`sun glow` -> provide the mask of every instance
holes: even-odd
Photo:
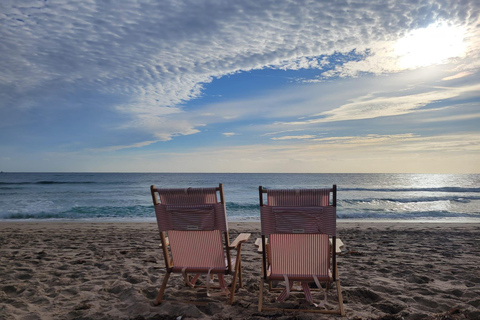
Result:
[[[399,66],[403,69],[412,69],[431,65],[444,63],[451,58],[461,57],[465,54],[466,46],[464,40],[466,31],[463,28],[438,24],[435,24],[423,29],[417,29],[398,41],[395,46],[394,51],[399,58]]]

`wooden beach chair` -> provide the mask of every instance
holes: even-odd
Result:
[[[261,219],[261,240],[257,240],[262,257],[262,276],[260,284],[258,311],[272,311],[276,310],[285,311],[323,313],[335,313],[345,316],[340,283],[338,277],[336,258],[337,241],[336,236],[336,184],[331,189],[283,189],[269,190],[259,187]],[[268,283],[269,289],[274,290],[272,282],[285,281],[285,287],[278,297],[276,302],[282,302],[286,300],[294,288],[294,282],[300,283],[306,299],[316,308],[308,309],[301,309],[264,307],[263,300],[264,280]],[[336,285],[338,301],[338,309],[331,310],[324,307],[328,296],[320,284],[324,283],[327,290],[332,284]],[[311,283],[324,293],[324,299],[318,305],[313,302],[310,286]],[[264,194],[267,194],[267,205],[263,202]],[[330,204],[330,194],[332,194],[332,200]]]
[[[250,234],[242,233],[230,244],[227,224],[223,185],[221,184],[216,188],[159,189],[152,185],[151,190],[166,268],[166,273],[154,304],[159,305],[163,300],[164,294],[171,272],[183,275],[186,285],[193,288],[201,274],[206,274],[207,296],[223,295],[227,296],[229,305],[233,303],[238,278],[238,285],[242,288],[241,253],[242,244],[249,239]],[[224,275],[234,275],[229,289],[225,282]],[[218,286],[212,286],[211,282],[215,274],[218,279]],[[205,305],[206,302],[182,301],[184,302]],[[236,249],[236,257],[232,257],[231,249]],[[220,292],[210,293],[210,289],[220,289]],[[216,195],[220,194],[220,202]],[[192,279],[189,274],[193,274]]]

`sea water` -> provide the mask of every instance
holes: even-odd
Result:
[[[441,221],[471,221],[480,219],[480,174],[298,174],[190,173],[0,173],[0,220],[39,219],[69,220],[71,219],[94,220],[154,221],[155,217],[149,187],[153,184],[158,187],[173,188],[200,187],[215,187],[220,183],[224,185],[228,219],[232,221],[259,221],[259,200],[258,189],[260,185],[266,188],[325,188],[336,184],[338,189],[337,201],[337,214],[339,219],[383,219]]]

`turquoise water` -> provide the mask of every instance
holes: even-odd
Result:
[[[432,174],[265,174],[201,173],[40,173],[0,173],[0,220],[37,219],[138,220],[155,221],[154,213],[149,188],[151,184],[172,188],[216,186],[220,183],[224,184],[229,221],[259,220],[258,195],[258,185],[268,188],[305,188],[338,186],[338,203],[337,214],[340,219],[383,219],[448,221],[453,220],[472,220],[480,219],[480,175]]]

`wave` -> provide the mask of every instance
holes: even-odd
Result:
[[[44,211],[44,210],[36,212],[0,212],[0,219],[91,219],[114,218],[146,218],[148,217],[155,218],[155,215],[153,205],[136,205],[132,206],[121,206],[117,207],[113,206],[77,206],[60,212]],[[231,202],[226,202],[227,212],[234,216],[242,216],[247,213],[254,216],[259,215],[259,205],[255,204],[242,204]]]
[[[136,205],[134,206],[119,207],[109,206],[100,207],[88,206],[84,206],[74,207],[64,211],[56,212],[47,212],[43,211],[37,212],[10,212],[0,213],[0,219],[92,219],[125,218],[149,218],[147,217],[155,218],[155,215],[153,205],[147,206]]]
[[[428,203],[419,207],[390,206],[386,203],[376,203],[377,199],[371,199],[371,202],[362,204],[366,199],[358,200],[339,201],[339,207],[337,211],[337,215],[339,219],[397,219],[401,220],[422,219],[467,218],[480,219],[480,213],[475,205],[469,210],[465,211],[463,207],[460,207],[455,210],[436,208],[436,211],[432,210],[434,207]],[[30,219],[34,220],[51,219],[91,220],[116,219],[128,220],[137,219],[150,219],[155,220],[155,215],[153,205],[132,205],[130,206],[77,206],[66,209],[62,209],[58,210],[45,208],[38,210],[38,206],[32,209],[0,211],[0,220],[7,220]],[[259,206],[257,204],[226,202],[228,219],[232,221],[247,220],[259,220],[260,216]],[[350,204],[348,201],[354,201]]]
[[[480,196],[464,196],[460,197],[450,196],[445,197],[430,197],[408,198],[372,198],[354,199],[350,199],[338,200],[339,206],[343,203],[355,205],[356,204],[365,203],[363,204],[370,203],[388,202],[399,203],[413,203],[430,202],[447,201],[459,203],[470,203],[471,201],[480,200]]]
[[[0,182],[0,185],[33,185],[37,184],[42,185],[63,184],[98,184],[98,182],[90,181],[80,182],[82,181],[54,181],[44,180],[46,181],[26,182]]]
[[[375,212],[373,211],[366,212],[346,213],[337,213],[337,217],[340,219],[384,219],[407,220],[426,219],[430,220],[441,219],[453,219],[457,218],[470,219],[480,219],[480,213],[454,213],[447,211],[423,211],[403,213],[393,212],[385,212],[385,210]]]
[[[386,192],[436,192],[459,193],[480,193],[480,188],[474,187],[467,188],[463,187],[446,187],[432,188],[434,187],[428,188],[340,188],[339,186],[338,191],[363,191]]]
[[[259,204],[243,204],[231,202],[226,202],[227,213],[229,210],[236,211],[252,211],[257,210],[255,211],[259,212]]]

